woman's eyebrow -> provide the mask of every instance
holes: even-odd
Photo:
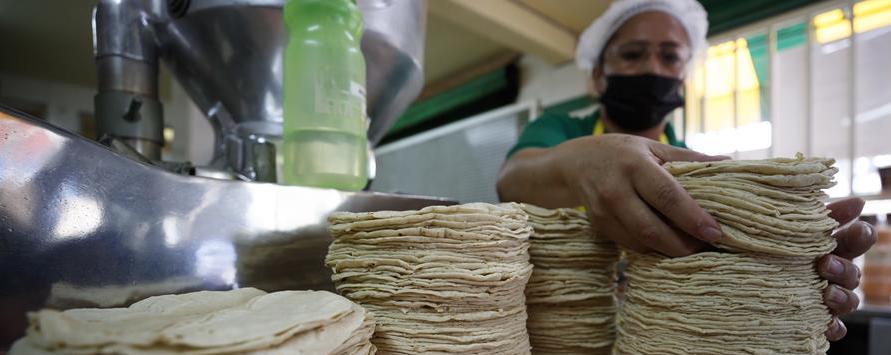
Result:
[[[646,40],[637,39],[639,40],[633,40],[626,42],[617,44],[617,47],[621,48],[628,47],[648,47],[654,43]],[[682,43],[672,40],[659,42],[657,46],[664,48],[668,47],[669,48],[686,47],[686,45]]]
[[[631,41],[619,44],[618,45],[619,48],[630,47],[645,47],[650,45],[650,42],[649,42],[645,40],[633,40]]]
[[[671,49],[678,48],[685,48],[689,47],[685,44],[674,41],[663,41],[658,45],[662,48],[667,48]]]

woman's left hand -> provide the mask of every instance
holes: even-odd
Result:
[[[833,318],[826,333],[827,338],[831,341],[835,341],[844,337],[847,331],[846,327],[838,317],[851,312],[857,308],[860,302],[858,296],[852,291],[858,286],[860,281],[861,271],[851,260],[865,253],[876,241],[877,235],[873,227],[867,223],[860,221],[848,224],[859,216],[865,203],[861,198],[850,198],[827,205],[831,212],[830,216],[842,226],[833,235],[837,242],[837,246],[833,253],[822,257],[818,262],[818,273],[830,282],[824,293],[824,302],[833,314]]]

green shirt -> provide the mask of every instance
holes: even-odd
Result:
[[[518,151],[525,148],[550,148],[569,140],[602,132],[602,122],[598,128],[599,112],[595,112],[589,115],[577,118],[564,113],[546,113],[526,126],[515,145],[508,153],[508,158]],[[663,138],[668,144],[678,147],[687,148],[684,142],[677,139],[670,121],[666,126]],[[597,126],[599,132],[594,131]]]

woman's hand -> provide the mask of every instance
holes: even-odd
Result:
[[[558,164],[559,173],[568,189],[580,199],[579,203],[585,206],[591,219],[592,226],[598,233],[611,239],[621,246],[641,252],[656,251],[668,256],[685,256],[701,250],[710,242],[718,240],[722,234],[715,219],[699,206],[694,200],[661,165],[670,161],[712,161],[724,159],[670,146],[642,137],[620,134],[606,134],[571,140],[555,148]]]
[[[860,215],[865,202],[858,198],[850,198],[827,205],[831,212],[830,216],[842,225],[833,235],[837,242],[837,246],[833,253],[825,256],[818,261],[818,273],[832,284],[824,291],[824,302],[833,314],[833,318],[826,333],[828,339],[832,341],[838,340],[845,336],[847,330],[843,323],[839,320],[838,316],[849,313],[856,309],[859,304],[859,297],[851,291],[859,285],[861,272],[857,266],[852,263],[853,259],[865,253],[877,240],[876,231],[867,223],[859,221],[847,224]]]
[[[643,137],[619,134],[607,134],[573,139],[553,148],[528,148],[519,152],[506,164],[497,187],[502,200],[530,202],[549,208],[584,205],[597,232],[623,246],[640,252],[655,251],[668,256],[685,256],[700,251],[721,237],[717,221],[703,210],[661,165],[670,161],[716,161],[727,157],[705,155],[693,151],[672,147]],[[818,263],[819,274],[831,282],[824,294],[824,301],[834,315],[826,336],[831,340],[839,340],[847,330],[837,317],[855,310],[860,301],[852,291],[859,284],[860,270],[850,261],[869,249],[876,242],[876,231],[866,223],[858,222],[845,225],[860,215],[864,202],[860,199],[850,199],[829,204],[830,216],[843,225],[833,234],[839,244],[833,253],[820,259]]]

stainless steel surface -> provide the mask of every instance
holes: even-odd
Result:
[[[498,176],[508,151],[516,142],[526,123],[535,117],[534,112],[540,108],[536,101],[525,101],[486,112],[378,147],[375,152],[378,170],[371,187],[372,191],[442,196],[465,202],[482,202],[497,203],[499,199],[495,188]]]
[[[96,59],[96,64],[98,76],[98,91],[112,90],[121,91],[157,98],[158,92],[158,63],[138,60],[121,56],[105,56]]]
[[[158,88],[158,50],[149,20],[161,12],[147,0],[100,0],[94,9],[92,19],[94,56],[96,60],[99,91],[95,100],[98,134],[135,142],[130,146],[149,159],[160,160],[162,140],[160,136],[163,123],[160,105],[157,99]]]
[[[162,147],[160,143],[155,142],[147,140],[141,139],[124,138],[121,141],[126,143],[128,146],[151,160],[156,161],[160,160],[162,153]]]
[[[162,15],[158,8],[166,1],[140,0],[99,0],[92,14],[92,20],[94,56],[98,58],[109,56],[120,56],[136,60],[152,62],[156,61],[157,52],[153,37],[150,32],[150,19]]]
[[[164,62],[196,103],[207,115],[216,131],[215,161],[218,167],[227,166],[244,178],[255,178],[256,174],[250,169],[257,164],[252,157],[253,144],[245,140],[252,136],[260,136],[274,140],[282,135],[282,57],[287,35],[282,19],[283,0],[192,0],[187,11],[182,17],[174,18],[166,13],[165,0],[103,0],[98,5],[94,21],[96,56],[113,55],[151,62],[153,53],[144,47],[146,36],[151,35]],[[362,47],[366,60],[368,113],[371,118],[368,135],[372,145],[379,141],[420,92],[424,84],[422,67],[426,20],[426,0],[357,0],[366,24]],[[124,81],[119,71],[100,70],[100,82],[118,83]],[[138,90],[140,85],[116,85]]]
[[[283,24],[281,6],[230,5],[199,8],[192,7],[184,17],[157,25],[157,33],[164,52],[163,60],[195,102],[205,112],[215,111],[214,119],[224,112],[232,121],[222,122],[222,128],[229,133],[234,133],[237,124],[254,133],[262,133],[268,135],[280,135],[282,118],[282,56],[287,34]],[[201,1],[192,1],[197,5]]]
[[[160,161],[163,141],[163,113],[161,105],[156,97],[118,90],[100,90],[94,98],[95,115],[99,137],[104,140],[113,139],[130,145],[131,148],[152,161]]]
[[[408,107],[419,95],[424,85],[423,69],[426,26],[426,1],[414,0],[358,0],[358,5],[363,13],[366,26],[362,44],[362,49],[366,59],[367,71],[368,114],[373,120],[368,132],[368,139],[375,145],[382,139],[389,129]]]
[[[277,5],[266,3],[235,4],[223,1],[212,3],[195,2],[184,17],[156,25],[158,36],[165,53],[164,61],[193,100],[211,121],[216,133],[215,160],[218,166],[228,167],[245,179],[255,179],[253,152],[254,142],[257,138],[273,139],[282,135],[282,58],[286,37],[282,16],[281,2]]]
[[[400,210],[453,202],[439,199],[372,193],[361,193],[193,177],[169,173],[116,154],[109,149],[41,121],[0,109],[0,294],[0,350],[24,332],[24,312],[48,305],[63,308],[78,306],[116,306],[152,295],[198,289],[225,289],[253,284],[267,289],[300,288],[331,289],[329,272],[322,264],[329,240],[325,219],[332,211]]]

